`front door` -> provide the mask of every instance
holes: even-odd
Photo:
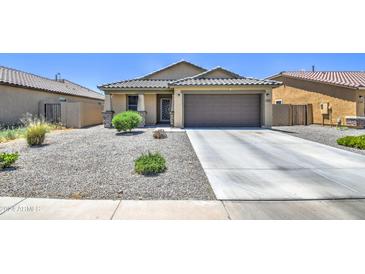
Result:
[[[170,120],[171,101],[171,98],[161,98],[160,101],[160,121],[163,122],[169,122]]]

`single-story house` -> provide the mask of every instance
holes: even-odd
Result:
[[[27,113],[40,117],[44,117],[47,121],[55,123],[60,123],[68,127],[79,128],[103,123],[102,122],[102,113],[104,102],[104,95],[77,84],[65,79],[60,79],[57,74],[55,79],[51,79],[10,68],[0,66],[0,124],[18,124],[23,116]]]
[[[98,87],[105,92],[104,127],[111,127],[111,120],[114,114],[129,110],[139,111],[144,118],[144,122],[141,126],[167,123],[177,128],[192,127],[271,127],[272,113],[271,93],[273,87],[279,86],[279,82],[271,80],[261,80],[244,77],[220,67],[208,70],[199,66],[186,61],[181,61],[138,78],[102,85]]]
[[[273,93],[272,100],[273,104],[290,104],[294,105],[307,104],[312,105],[312,115],[313,123],[318,124],[322,124],[333,125],[340,121],[344,125],[365,127],[364,99],[365,95],[365,72],[345,71],[295,71],[293,72],[282,72],[267,79],[281,81],[282,85],[273,89]]]

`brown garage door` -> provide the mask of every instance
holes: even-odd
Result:
[[[252,95],[241,95],[237,94],[223,95],[208,95],[188,94],[184,96],[184,121],[185,127],[236,127],[251,126],[253,127],[260,126],[260,95],[256,94]]]

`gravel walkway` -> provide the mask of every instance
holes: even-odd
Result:
[[[24,140],[19,140],[7,143],[0,144],[0,152],[7,151],[20,151],[20,158],[16,164],[16,168],[0,171],[0,196],[44,197],[57,198],[106,199],[200,199],[208,200],[215,199],[214,194],[196,155],[185,132],[176,132],[168,133],[168,139],[158,140],[152,138],[152,129],[135,130],[134,135],[120,135],[113,129],[106,129],[101,126],[91,128],[70,130],[60,133],[51,133],[47,136],[45,145],[40,147],[28,148]],[[149,151],[153,152],[158,151],[167,159],[167,171],[157,176],[142,176],[134,173],[134,160],[141,154]]]
[[[350,129],[352,128],[344,129],[336,129],[336,127],[332,127],[315,125],[311,125],[307,126],[276,126],[272,129],[298,137],[338,148],[346,150],[365,155],[365,150],[361,150],[338,145],[336,141],[338,138],[351,135],[351,136],[360,135],[365,135],[365,129]]]

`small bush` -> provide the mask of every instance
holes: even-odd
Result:
[[[135,161],[135,170],[138,174],[149,175],[160,173],[166,170],[166,161],[163,156],[158,153],[152,153],[148,152],[148,154],[143,154],[136,160]]]
[[[14,164],[17,159],[18,159],[19,155],[18,153],[0,153],[0,167],[1,169],[10,167],[13,163]]]
[[[40,121],[37,122],[29,124],[27,128],[26,127],[26,132],[25,136],[28,144],[30,145],[28,146],[40,145],[44,142],[46,133],[49,132],[49,128],[48,124]]]
[[[365,135],[360,135],[362,136],[347,136],[337,139],[337,142],[338,144],[343,146],[356,148],[361,149],[365,149]]]
[[[118,114],[113,118],[112,122],[113,126],[117,129],[118,132],[123,131],[130,131],[138,126],[142,121],[142,117],[138,112],[134,111],[127,111]]]

